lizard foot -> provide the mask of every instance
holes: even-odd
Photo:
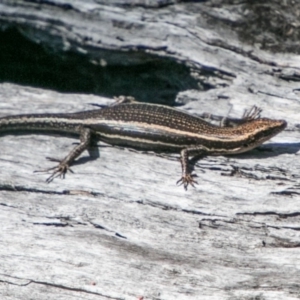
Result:
[[[194,178],[198,176],[195,174],[185,174],[187,175],[183,175],[182,178],[179,179],[176,183],[176,184],[183,185],[185,190],[187,190],[189,184],[195,188],[195,184],[199,184],[198,183]]]
[[[49,157],[46,157],[48,160],[56,162],[60,162],[59,163],[57,166],[50,168],[42,170],[37,170],[33,172],[47,172],[52,171],[52,172],[51,176],[46,179],[47,184],[48,183],[52,182],[55,178],[59,177],[64,179],[65,178],[65,174],[69,171],[72,173],[74,173],[71,169],[69,165],[65,162],[58,159],[53,158]]]

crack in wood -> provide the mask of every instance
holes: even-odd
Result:
[[[42,281],[35,280],[31,279],[24,278],[13,276],[12,276],[2,273],[0,275],[14,279],[22,280],[26,280],[29,282],[22,284],[18,284],[7,280],[1,280],[0,278],[0,282],[6,283],[19,286],[27,286],[31,284],[35,284],[47,286],[62,289],[72,291],[79,292],[96,295],[108,298],[108,299],[121,300],[125,300],[125,298],[115,297],[109,296],[111,295],[106,295],[101,293],[90,291],[85,289],[79,288],[70,287],[58,284]]]
[[[127,239],[127,237],[119,233],[104,226],[100,224],[92,222],[93,221],[89,221],[89,223],[95,227],[95,228],[107,231],[108,232],[112,233],[117,237],[124,239]]]

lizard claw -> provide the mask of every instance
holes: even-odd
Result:
[[[65,178],[65,174],[69,171],[72,173],[74,173],[68,164],[63,161],[58,160],[58,159],[47,157],[48,160],[58,162],[60,163],[56,166],[51,168],[41,170],[37,170],[33,172],[46,172],[53,171],[50,177],[47,178],[46,181],[48,183],[52,182],[55,178],[59,177],[64,179]]]
[[[198,183],[194,178],[198,176],[195,174],[185,174],[187,175],[183,175],[176,183],[176,184],[183,185],[185,190],[187,190],[189,184],[193,187],[195,188],[195,184],[199,184]]]

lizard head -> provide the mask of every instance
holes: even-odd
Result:
[[[243,152],[250,150],[270,139],[286,128],[287,124],[286,120],[278,120],[263,118],[259,118],[261,119],[256,119],[248,122],[239,126],[239,128],[242,132],[244,139]]]
[[[231,129],[231,147],[227,148],[227,152],[223,152],[226,154],[233,154],[242,153],[250,150],[260,145],[274,136],[286,128],[287,124],[286,120],[278,120],[263,118],[251,120],[236,127]]]

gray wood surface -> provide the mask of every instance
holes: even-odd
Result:
[[[300,109],[298,76],[300,64],[298,55],[269,52],[241,41],[236,33],[225,27],[210,24],[207,18],[226,19],[238,22],[242,17],[241,11],[231,6],[209,7],[207,3],[176,3],[172,1],[77,1],[70,2],[54,0],[50,2],[4,1],[0,4],[1,27],[15,26],[30,39],[52,47],[57,51],[69,49],[83,53],[90,59],[100,64],[140,64],[144,61],[170,58],[191,68],[191,73],[199,83],[199,88],[178,93],[175,102],[186,105],[180,108],[195,113],[210,112],[239,118],[247,107],[258,105],[264,110],[262,116],[287,120],[288,128],[259,149],[238,156],[226,157],[206,157],[195,165],[199,185],[186,191],[175,184],[180,176],[180,164],[177,156],[162,157],[149,153],[141,153],[99,144],[100,158],[91,160],[85,152],[64,180],[57,179],[49,185],[44,182],[47,176],[32,171],[53,166],[45,156],[64,157],[78,140],[43,135],[1,136],[0,141],[0,291],[1,299],[131,299],[244,299],[300,299],[299,247],[300,243],[300,163],[298,157],[300,145],[299,118]],[[91,109],[90,103],[109,104],[113,99],[93,95],[67,94],[2,82],[0,86],[0,116],[23,113],[68,112]]]

